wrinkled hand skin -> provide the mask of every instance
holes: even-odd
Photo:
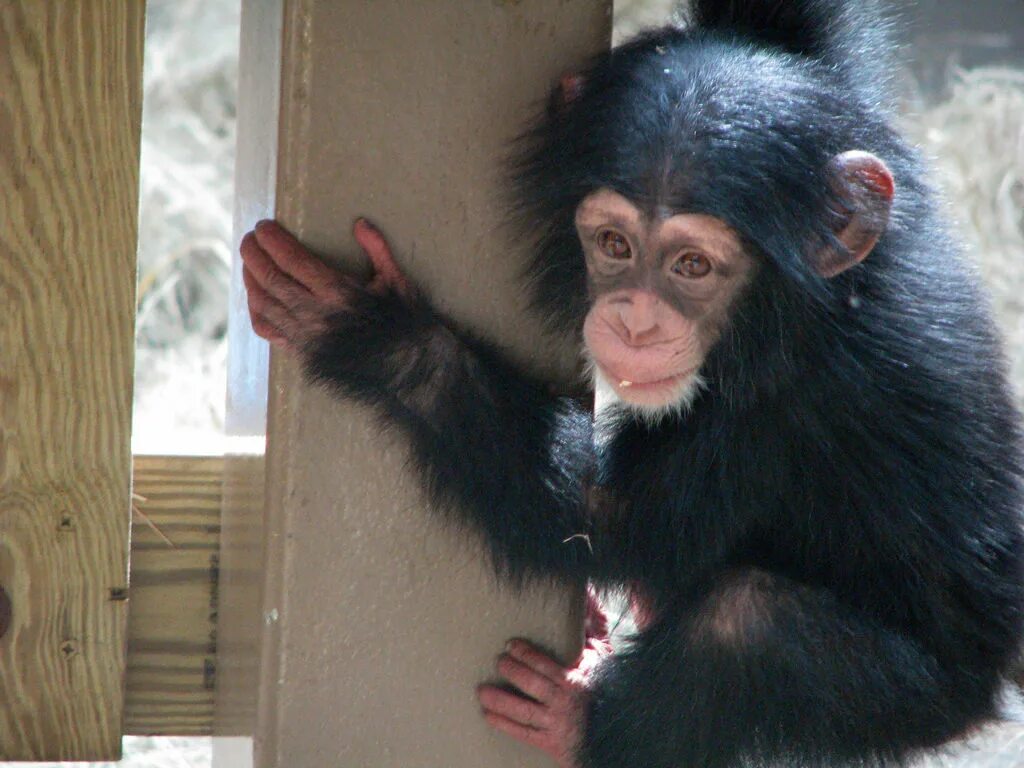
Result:
[[[559,768],[579,768],[577,753],[583,734],[585,706],[592,673],[599,663],[612,653],[608,636],[608,621],[593,593],[588,595],[585,645],[574,666],[567,668],[525,640],[511,639],[497,663],[498,674],[526,696],[518,695],[493,685],[483,685],[478,688],[478,699],[488,724],[522,742],[540,749],[553,758]]]
[[[325,263],[314,255],[286,230],[274,221],[264,220],[243,237],[240,249],[243,265],[243,278],[248,297],[248,306],[253,329],[260,336],[278,347],[293,352],[309,349],[329,328],[329,319],[351,309],[356,299],[369,295],[379,297],[392,293],[412,303],[416,293],[395,262],[384,236],[365,219],[358,219],[353,226],[354,237],[374,269],[371,278],[364,282]]]

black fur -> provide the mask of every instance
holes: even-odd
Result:
[[[920,160],[894,130],[877,67],[890,49],[870,5],[834,0],[701,0],[689,28],[654,31],[598,59],[585,75],[581,94],[553,110],[523,139],[515,183],[522,217],[539,241],[532,270],[538,305],[557,323],[580,322],[587,308],[584,262],[572,223],[575,207],[587,193],[608,186],[644,206],[711,213],[735,228],[761,263],[759,277],[704,366],[708,384],[688,415],[648,426],[622,415],[595,448],[589,414],[513,369],[496,350],[441,319],[426,305],[370,297],[308,353],[310,375],[373,404],[410,434],[415,458],[436,498],[481,529],[500,571],[514,578],[551,577],[640,586],[657,606],[659,619],[599,672],[579,756],[585,768],[766,765],[870,765],[898,763],[992,718],[999,686],[1016,658],[1022,623],[1021,436],[995,334],[973,280],[931,199]],[[830,239],[828,162],[837,152],[868,150],[887,162],[898,184],[889,229],[864,264],[826,282],[801,257]]]
[[[412,304],[393,295],[378,298],[367,293],[350,311],[336,317],[332,328],[305,355],[310,378],[338,388],[343,394],[377,406],[389,421],[405,429],[411,439],[413,456],[439,509],[467,512],[482,530],[499,573],[518,584],[524,577],[585,579],[588,568],[585,480],[593,475],[592,418],[574,398],[553,398],[547,386],[524,375],[504,361],[496,349],[435,314],[421,299]]]

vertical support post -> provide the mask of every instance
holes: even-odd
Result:
[[[111,760],[119,758],[122,725],[130,510],[130,446],[139,146],[144,2],[14,2],[0,1],[0,251],[0,584],[8,598],[9,626],[0,643],[0,760]]]
[[[255,766],[373,765],[380,768],[545,765],[545,759],[486,729],[475,702],[474,685],[492,675],[495,657],[509,636],[528,635],[571,656],[580,643],[579,597],[555,591],[517,595],[494,584],[475,541],[438,526],[406,470],[406,448],[398,437],[384,435],[370,412],[305,386],[293,361],[275,357],[271,370],[265,515],[255,523],[252,508],[225,509],[218,650],[218,722],[221,733],[255,734]],[[445,312],[500,341],[523,361],[556,375],[567,376],[576,352],[543,342],[538,322],[527,314],[518,273],[524,257],[501,233],[500,158],[557,77],[609,43],[611,0],[538,0],[408,3],[401,0],[251,0],[243,13],[242,72],[264,73],[241,88],[238,206],[243,230],[270,211],[318,252],[360,267],[348,229],[355,215],[367,215],[387,233],[402,264]],[[234,740],[215,747],[215,767],[235,768],[253,763]],[[228,402],[245,412],[245,369],[239,364]],[[280,100],[248,91],[271,88],[280,77]],[[235,300],[232,322],[245,326],[244,304]],[[254,604],[253,574],[263,574],[259,605]],[[257,708],[246,712],[244,691],[256,690]],[[246,632],[260,637],[259,647],[246,643]],[[259,170],[243,179],[248,162]],[[261,164],[276,156],[276,171]]]

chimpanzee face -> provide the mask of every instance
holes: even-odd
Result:
[[[701,364],[720,334],[733,304],[756,272],[757,262],[745,252],[736,233],[720,220],[704,214],[645,213],[625,197],[608,189],[601,189],[587,196],[577,209],[576,224],[586,261],[591,308],[584,323],[584,341],[597,384],[609,387],[618,399],[642,411],[657,413],[687,405],[699,389]]]

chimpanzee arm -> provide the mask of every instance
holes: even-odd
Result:
[[[941,665],[910,638],[885,628],[823,592],[762,571],[745,570],[723,577],[699,603],[686,609],[670,611],[638,638],[634,646],[603,664],[592,690],[580,758],[583,768],[703,766],[709,768],[743,765],[834,765],[897,764],[915,749],[936,745],[961,733],[988,712],[996,675]]]
[[[421,301],[414,308],[396,296],[365,297],[355,312],[333,316],[329,330],[305,353],[306,368],[311,378],[336,387],[345,394],[376,406],[388,421],[402,427],[410,438],[414,458],[436,502],[464,510],[483,531],[498,565],[514,576],[523,569],[549,574],[582,574],[587,540],[573,537],[588,531],[583,515],[583,484],[592,449],[590,416],[571,399],[552,397],[543,385],[522,375],[489,345],[456,330]]]
[[[375,408],[389,424],[397,425],[411,440],[412,454],[431,495],[444,508],[459,512],[482,531],[499,570],[508,575],[582,576],[589,553],[582,489],[593,451],[590,415],[571,399],[552,396],[545,385],[521,373],[490,345],[461,330],[440,315],[403,279],[381,235],[364,221],[357,224],[356,235],[374,265],[375,277],[365,285],[323,264],[277,224],[261,224],[242,246],[253,326],[262,335],[298,352],[311,379]]]

